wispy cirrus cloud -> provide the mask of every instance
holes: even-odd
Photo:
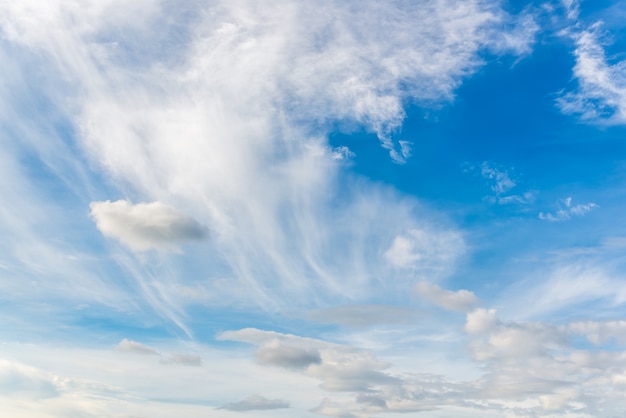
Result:
[[[583,30],[572,29],[569,34],[573,39],[576,45],[575,51],[576,63],[573,69],[573,74],[578,84],[577,90],[566,92],[557,100],[557,104],[563,113],[578,115],[584,121],[592,123],[615,125],[622,125],[626,123],[626,61],[613,58],[607,55],[605,48],[608,42],[602,28],[603,22],[599,21]],[[571,10],[574,17],[576,9],[575,5]]]
[[[482,178],[487,181],[492,192],[491,195],[485,196],[485,200],[493,204],[506,205],[527,205],[533,202],[535,198],[535,192],[531,191],[519,191],[519,181],[511,168],[505,168],[493,162],[485,161],[478,166],[470,166],[464,171],[479,171]]]
[[[183,328],[184,309],[190,301],[176,277],[190,277],[204,265],[220,266],[198,286],[215,304],[258,304],[271,311],[293,306],[319,307],[321,300],[337,300],[345,304],[368,300],[381,277],[393,277],[388,288],[408,286],[405,274],[395,269],[399,264],[415,271],[445,271],[456,253],[445,259],[424,257],[417,241],[434,242],[458,234],[450,228],[431,225],[431,213],[414,201],[364,181],[355,181],[347,194],[336,181],[350,150],[328,146],[328,134],[337,129],[348,132],[365,130],[376,135],[393,160],[402,163],[410,156],[410,143],[420,139],[399,137],[407,102],[436,107],[453,100],[456,88],[483,64],[482,50],[499,54],[525,54],[535,39],[530,17],[507,14],[498,3],[484,0],[426,2],[417,6],[402,2],[324,2],[316,6],[295,2],[191,2],[182,7],[155,0],[146,0],[131,7],[117,1],[89,2],[78,8],[69,3],[31,0],[1,6],[2,52],[16,65],[15,78],[24,81],[2,90],[5,109],[25,109],[17,98],[32,97],[34,102],[54,103],[54,115],[42,113],[43,122],[62,126],[58,147],[48,147],[43,135],[23,135],[25,142],[64,172],[71,165],[99,179],[88,186],[95,196],[82,196],[80,202],[92,202],[92,216],[103,233],[121,240],[133,250],[176,249],[180,242],[203,238],[202,225],[209,225],[213,239],[202,248],[206,255],[177,262],[163,254],[138,257],[116,254],[120,291],[130,288],[142,294],[142,301]],[[10,132],[31,114],[3,118]],[[150,204],[105,202],[112,193]],[[399,241],[386,258],[390,264],[379,262],[396,237]],[[165,274],[156,274],[154,265],[167,266]],[[29,86],[35,77],[39,87],[35,93]],[[169,219],[163,224],[153,222],[162,215]],[[423,231],[421,239],[405,231]]]

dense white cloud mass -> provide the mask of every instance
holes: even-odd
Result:
[[[175,248],[176,243],[204,239],[207,235],[206,228],[193,219],[160,202],[132,204],[124,200],[113,202],[92,202],[90,206],[91,210],[91,215],[95,221],[98,228],[105,236],[115,237],[134,250],[142,251],[152,248]]]
[[[85,158],[122,193],[149,204],[92,200],[92,215],[101,231],[139,252],[152,248],[173,249],[182,241],[204,237],[203,225],[209,225],[213,239],[203,247],[207,255],[184,266],[191,271],[206,263],[216,267],[207,292],[192,292],[218,304],[255,303],[271,310],[303,304],[315,307],[337,298],[347,304],[369,299],[383,279],[388,290],[409,287],[410,275],[395,268],[406,269],[423,278],[446,275],[464,246],[458,233],[428,211],[419,204],[380,187],[352,179],[348,194],[337,182],[349,149],[329,146],[327,136],[331,131],[366,131],[376,134],[396,162],[409,157],[412,138],[400,138],[398,133],[408,101],[431,105],[450,101],[461,81],[482,65],[481,51],[521,54],[527,52],[536,31],[528,14],[518,19],[504,12],[498,3],[487,0],[410,2],[272,2],[188,2],[184,8],[167,1],[146,0],[132,7],[116,0],[83,3],[31,1],[2,5],[0,23],[5,44],[18,51],[23,73],[30,74],[48,68],[39,78],[40,91],[75,133],[69,145],[77,159]],[[136,280],[146,302],[180,326],[189,289],[170,277],[178,275],[172,260],[161,254],[150,264],[119,255],[121,269]],[[149,269],[152,264],[169,264],[172,274],[160,275]],[[59,164],[63,157],[46,148],[47,159]],[[391,264],[380,263],[381,253]],[[37,152],[43,145],[33,140]]]

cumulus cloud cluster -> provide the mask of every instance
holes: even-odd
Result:
[[[623,345],[626,326],[620,321],[601,321],[573,322],[562,325],[554,325],[542,322],[518,322],[501,320],[494,309],[481,308],[467,312],[465,326],[471,358],[484,369],[484,375],[472,380],[453,382],[442,376],[391,372],[391,364],[378,358],[371,352],[320,340],[255,329],[246,329],[222,333],[219,339],[245,342],[257,346],[257,361],[264,365],[284,368],[320,380],[320,387],[330,394],[313,410],[321,415],[365,417],[391,412],[415,412],[454,407],[461,416],[472,411],[505,414],[512,416],[560,416],[567,417],[612,416],[617,411],[619,395],[625,382],[626,358],[623,351],[590,350],[578,342],[581,337],[599,346],[616,342]],[[291,359],[287,365],[283,359]],[[343,394],[352,394],[347,399]]]

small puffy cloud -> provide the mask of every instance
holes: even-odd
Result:
[[[229,331],[221,333],[217,338],[220,340],[238,341],[256,345],[259,347],[256,352],[257,361],[261,364],[281,367],[288,369],[304,369],[313,364],[318,364],[322,361],[319,349],[324,345],[320,341],[298,337],[291,335],[248,328],[236,331]]]
[[[459,233],[452,231],[437,232],[424,229],[411,229],[404,234],[396,236],[392,243],[391,247],[384,253],[384,257],[389,263],[398,268],[408,268],[412,269],[423,270],[428,273],[436,274],[446,269],[455,262],[458,257],[464,252],[465,248],[464,241]]]
[[[228,403],[218,408],[233,411],[267,410],[290,408],[289,402],[281,399],[268,399],[258,395],[254,395],[237,402]]]
[[[175,353],[171,353],[170,356],[161,360],[161,364],[174,364],[188,366],[202,366],[202,358],[198,355]]]
[[[472,291],[464,290],[460,290],[455,292],[443,289],[435,284],[424,282],[420,282],[415,287],[417,293],[421,297],[440,307],[453,311],[468,312],[479,304],[479,300]]]
[[[158,352],[141,343],[126,339],[124,339],[114,348],[118,351],[137,354],[146,355],[159,355]]]
[[[297,345],[278,340],[274,340],[265,344],[257,350],[256,357],[260,364],[271,365],[291,369],[303,369],[313,364],[318,364],[322,362],[319,351],[316,348]]]
[[[340,160],[349,159],[355,157],[356,154],[347,147],[345,146],[340,146],[332,149],[331,154],[331,158],[335,160]]]
[[[308,316],[311,320],[327,323],[335,324],[347,327],[358,328],[367,327],[384,324],[403,323],[411,319],[415,316],[415,312],[409,309],[394,306],[382,305],[365,304],[363,305],[353,305],[322,309],[311,311]]]
[[[538,216],[539,219],[553,222],[560,222],[568,220],[574,217],[582,216],[595,209],[599,206],[594,203],[572,205],[572,197],[568,197],[560,201],[559,206],[561,207],[554,213],[548,213],[540,212]]]
[[[482,334],[488,332],[498,324],[498,320],[496,316],[496,311],[493,309],[485,309],[479,308],[467,314],[466,319],[465,331],[470,334]]]
[[[96,223],[97,227],[103,235],[119,239],[124,244],[136,251],[145,251],[151,249],[166,249],[173,250],[177,249],[176,243],[201,240],[207,237],[208,229],[192,218],[160,202],[132,204],[124,200],[119,200],[114,202],[109,201],[95,202],[90,203],[90,214]]]

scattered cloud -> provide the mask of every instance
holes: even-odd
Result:
[[[580,11],[580,0],[561,0],[562,6],[565,8],[566,12],[568,18],[574,20],[578,18]]]
[[[413,229],[395,237],[390,248],[384,254],[384,258],[396,268],[422,270],[424,276],[437,276],[452,267],[454,263],[465,251],[465,245],[462,236],[455,231],[443,232],[436,232],[423,229]]]
[[[90,203],[91,215],[100,231],[103,235],[116,238],[135,251],[145,251],[149,249],[176,249],[176,243],[201,240],[207,237],[207,229],[192,218],[160,202],[132,204],[124,200],[113,201],[95,202]]]
[[[467,312],[471,310],[477,305],[479,304],[479,300],[473,292],[467,290],[451,291],[443,289],[436,284],[425,282],[419,282],[415,287],[417,293],[421,297],[436,305],[446,309],[454,311]]]
[[[159,363],[164,364],[169,364],[189,366],[201,366],[203,362],[201,356],[190,354],[185,354],[172,352],[167,356],[163,356],[160,352],[140,343],[125,338],[114,348],[117,351],[142,355],[155,355],[160,357]]]
[[[197,355],[176,353],[171,353],[168,357],[161,359],[161,363],[166,364],[174,364],[188,366],[202,366],[203,362],[201,357]]]
[[[487,162],[483,162],[481,166],[481,175],[485,178],[493,181],[493,185],[491,187],[492,191],[498,196],[502,194],[507,192],[516,186],[516,184],[510,177],[508,172],[494,167],[492,163]]]
[[[577,335],[582,335],[589,341],[598,346],[605,345],[615,341],[623,346],[626,342],[626,321],[620,320],[590,321],[581,321],[573,322],[564,327],[564,331]]]
[[[262,364],[271,365],[293,369],[303,369],[313,364],[317,364],[321,363],[321,358],[318,350],[297,345],[294,345],[276,340],[265,344],[257,350],[256,355],[257,360]]]
[[[125,338],[114,348],[119,351],[137,354],[146,355],[159,355],[158,352],[143,344]]]
[[[390,364],[378,359],[370,352],[323,341],[289,335],[250,329],[226,333],[222,338],[244,340],[257,345],[264,338],[317,349],[322,361],[296,371],[321,381],[320,387],[335,396],[325,398],[313,411],[322,415],[341,417],[367,417],[385,413],[456,409],[456,416],[479,416],[483,414],[508,414],[512,416],[541,416],[548,414],[565,417],[573,411],[582,411],[589,416],[596,416],[605,405],[604,400],[620,393],[626,361],[623,353],[589,350],[575,346],[572,336],[582,334],[593,337],[598,329],[622,329],[623,325],[616,322],[588,324],[573,323],[563,326],[556,326],[548,323],[503,321],[498,318],[494,309],[478,309],[468,313],[465,327],[469,340],[469,351],[472,358],[485,372],[482,376],[473,380],[451,382],[444,377],[425,374],[392,374]]]
[[[234,411],[266,410],[283,409],[291,407],[287,401],[280,399],[269,399],[256,395],[252,395],[240,401],[228,403],[218,408],[218,409],[222,409]]]
[[[349,147],[343,146],[339,146],[341,147],[336,147],[332,149],[331,158],[335,160],[345,160],[353,158],[357,155],[348,148]]]
[[[535,193],[531,191],[527,191],[519,193],[511,193],[513,189],[517,188],[518,184],[517,180],[511,175],[511,171],[498,166],[494,163],[485,161],[480,165],[480,173],[483,178],[489,181],[491,190],[494,194],[484,198],[486,201],[501,205],[526,205],[533,202],[535,198]],[[471,167],[470,170],[478,169],[478,167]]]
[[[574,76],[578,83],[578,88],[574,91],[567,92],[557,99],[557,104],[563,113],[579,115],[582,120],[586,122],[613,125],[621,125],[626,124],[626,60],[616,61],[607,56],[604,46],[608,43],[602,31],[602,22],[598,21],[585,30],[572,30],[569,35],[574,39],[576,46],[574,54],[576,58],[576,63],[573,69]],[[576,12],[578,8],[573,7],[572,13]]]
[[[567,197],[559,202],[560,209],[558,209],[556,213],[547,213],[541,212],[538,214],[539,219],[553,222],[560,222],[568,220],[574,217],[580,217],[599,207],[594,203],[588,203],[584,204],[572,205],[572,197]]]

